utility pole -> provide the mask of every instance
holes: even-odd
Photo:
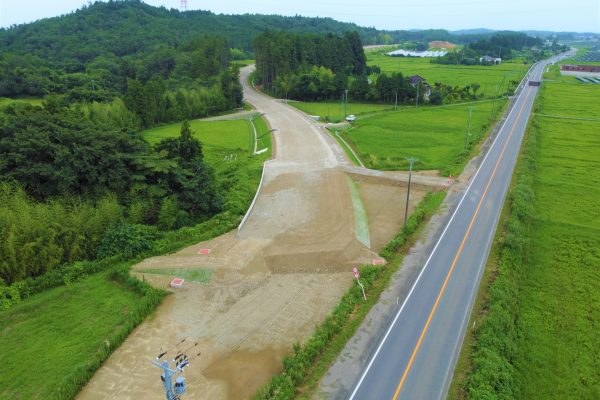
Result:
[[[395,93],[395,111],[397,111],[398,95],[397,90]]]
[[[344,119],[346,118],[347,114],[348,95],[348,89],[345,89],[345,102],[344,115]]]
[[[160,361],[167,353],[167,351],[161,351],[157,357],[151,361],[153,365],[159,367],[162,371],[161,378],[165,390],[166,400],[179,400],[186,391],[185,378],[180,375],[183,371],[185,367],[189,364],[190,360],[185,353],[189,351],[199,344],[195,343],[186,350],[178,353],[173,360],[169,361],[166,360]],[[173,377],[176,377],[174,386],[173,384]],[[194,358],[200,356],[201,352],[197,354]],[[174,367],[171,367],[171,363],[174,363]],[[182,343],[186,340],[184,339],[179,343]]]
[[[413,162],[418,160],[412,157],[407,160],[410,162],[409,173],[409,177],[408,184],[406,201],[405,212],[404,227],[406,227],[407,221],[407,216],[409,203],[410,193],[411,182],[413,163]]]
[[[420,83],[417,83],[417,91],[416,104],[416,108],[418,108],[419,95],[420,89]]]
[[[469,107],[469,112],[468,127],[466,136],[465,141],[465,145],[464,150],[467,150],[468,142],[470,134],[470,129],[472,113],[472,107]]]

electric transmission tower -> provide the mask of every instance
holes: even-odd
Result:
[[[167,400],[179,400],[186,391],[185,377],[182,374],[186,366],[190,363],[190,359],[186,354],[199,344],[195,343],[184,351],[177,350],[177,355],[171,360],[161,360],[167,353],[167,351],[160,351],[159,355],[153,360],[151,362],[162,370],[161,379],[164,387]],[[197,353],[193,358],[199,357],[201,353]],[[179,344],[183,343],[185,340],[184,338]],[[173,384],[173,378],[175,378],[175,382]]]
[[[185,11],[187,11],[188,4],[188,0],[181,0],[181,8]]]

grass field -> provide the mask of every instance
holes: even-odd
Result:
[[[494,97],[499,93],[504,93],[508,89],[510,80],[520,81],[530,66],[515,62],[507,62],[494,66],[486,66],[444,65],[431,63],[429,58],[391,57],[381,53],[367,53],[368,65],[379,65],[382,71],[387,73],[396,72],[401,72],[404,76],[419,75],[426,79],[432,85],[438,81],[448,85],[464,87],[475,82],[481,86],[477,94],[488,97]]]
[[[339,102],[289,102],[290,105],[301,110],[310,115],[315,115],[320,116],[322,121],[339,122],[344,119],[343,111],[341,101]],[[380,104],[358,103],[348,103],[346,115],[363,115],[371,113],[389,110],[394,108],[393,104]]]
[[[341,134],[351,144],[367,167],[377,169],[408,169],[407,158],[414,157],[418,159],[413,168],[420,170],[445,170],[450,174],[461,170],[466,137],[468,129],[469,110],[472,106],[472,117],[470,131],[469,144],[478,143],[488,130],[493,108],[495,115],[504,106],[505,100],[499,100],[438,107],[408,108],[382,113],[357,120],[350,129]]]
[[[250,147],[250,139],[249,126],[247,120],[209,121],[194,120],[189,122],[195,138],[202,142],[205,155],[210,158],[214,158],[212,153],[218,153],[230,151],[248,151]],[[156,128],[150,129],[143,132],[143,137],[151,144],[156,144],[166,138],[179,136],[181,127],[181,123],[175,123]]]
[[[246,156],[254,149],[254,135],[250,123],[245,119],[238,120],[210,121],[195,120],[189,122],[195,138],[201,141],[205,158],[211,165],[217,167],[226,162],[230,162]],[[181,122],[143,131],[143,137],[151,144],[155,144],[166,138],[179,136],[181,126]],[[270,148],[270,135],[261,136],[269,130],[262,116],[254,121],[258,137],[262,136],[258,141],[257,146],[259,150],[263,148]]]
[[[60,390],[78,371],[89,368],[95,369],[90,361],[91,355],[107,351],[106,341],[120,333],[140,301],[141,296],[136,294],[130,289],[108,279],[105,274],[97,274],[77,284],[55,288],[34,296],[10,309],[0,313],[0,347],[2,351],[3,361],[0,370],[0,399],[41,399],[68,398]]]
[[[525,187],[512,190],[532,194],[532,201],[520,202],[512,201],[511,214],[499,238],[500,248],[490,262],[490,268],[496,264],[492,282],[483,297],[487,303],[474,322],[478,326],[471,343],[461,356],[471,360],[466,372],[467,380],[455,386],[460,388],[449,398],[493,398],[552,399],[600,399],[600,217],[598,202],[600,194],[600,104],[597,100],[600,95],[600,87],[574,83],[567,78],[544,84],[526,145],[526,158],[520,161],[517,170],[517,186],[527,182]],[[522,221],[519,216],[531,214],[531,221]],[[582,116],[598,120],[583,121]],[[523,255],[515,258],[516,251],[521,251]],[[554,115],[562,118],[544,116]]]

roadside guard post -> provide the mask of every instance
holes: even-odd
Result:
[[[359,279],[360,275],[360,274],[357,268],[355,266],[353,269],[354,276],[356,279],[358,284],[361,288],[363,295],[364,300],[366,301],[366,296],[363,285],[362,284]]]

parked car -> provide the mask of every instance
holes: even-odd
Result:
[[[351,122],[355,121],[356,117],[357,116],[350,114],[352,115],[348,115],[346,118],[346,121]]]

